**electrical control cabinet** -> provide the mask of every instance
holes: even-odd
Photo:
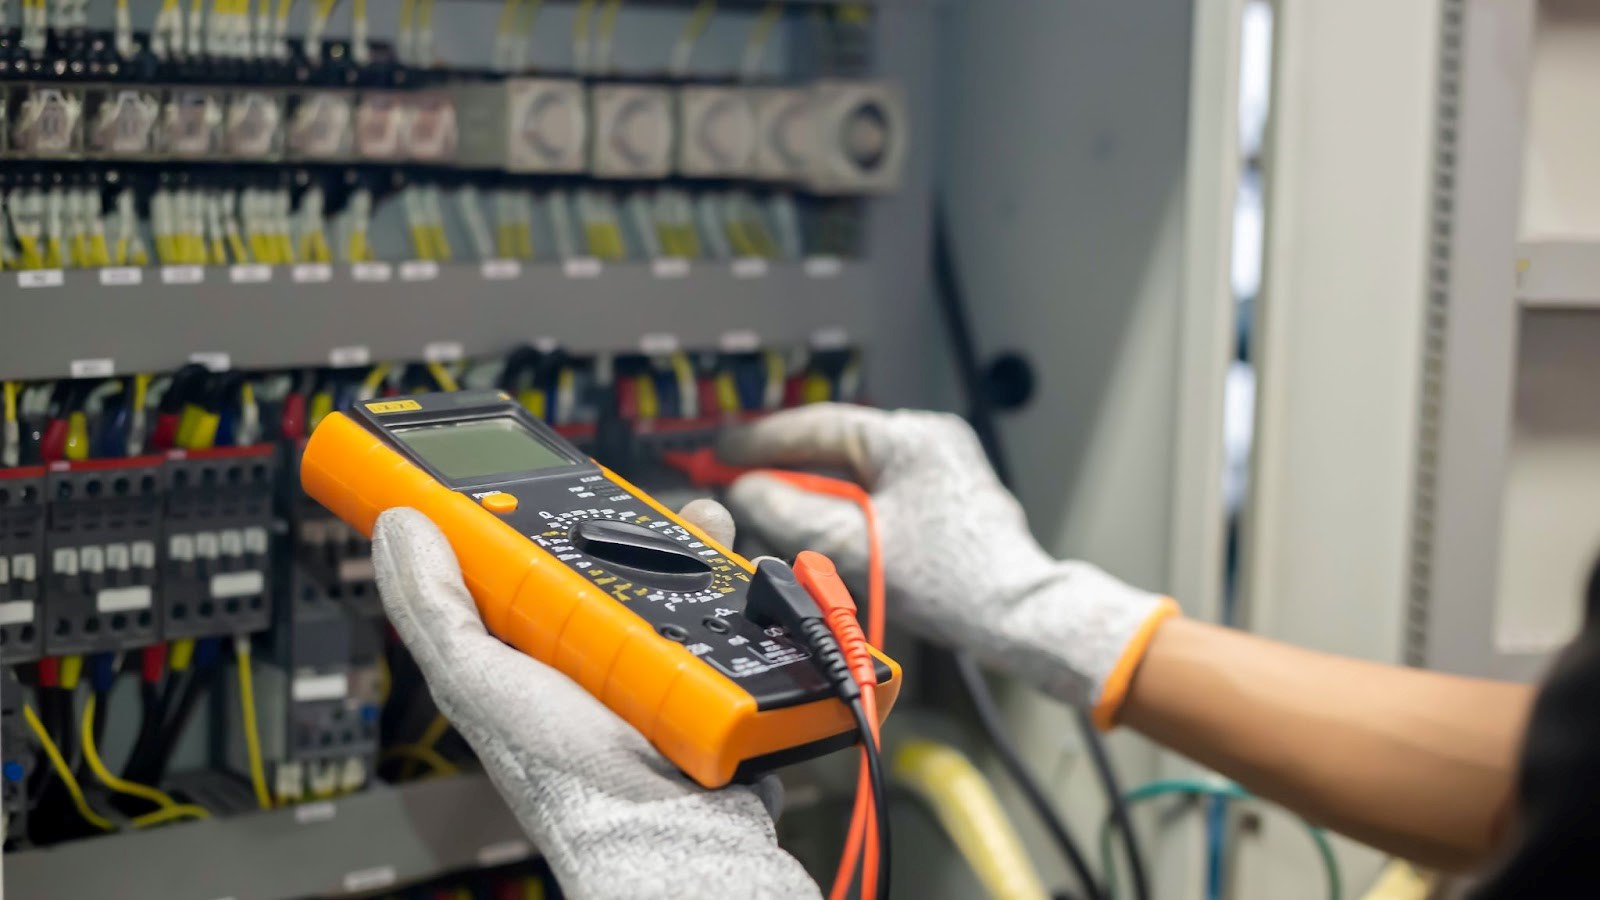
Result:
[[[812,400],[861,401],[863,369],[874,369],[874,399],[912,403],[921,386],[917,351],[878,329],[926,295],[925,171],[916,190],[870,201],[844,178],[811,190],[815,81],[867,75],[849,54],[826,52],[834,27],[813,42],[784,10],[735,5],[716,11],[702,49],[665,69],[638,35],[669,45],[688,3],[596,15],[569,59],[551,55],[520,18],[488,48],[498,3],[418,4],[404,29],[387,3],[345,8],[331,24],[319,4],[295,4],[290,18],[132,0],[126,24],[104,3],[78,24],[79,3],[27,4],[25,27],[0,34],[0,289],[30,309],[28,328],[0,328],[0,372],[11,430],[0,430],[0,719],[7,843],[0,878],[18,896],[296,896],[387,890],[385,866],[400,883],[536,852],[485,784],[469,746],[451,731],[384,617],[368,541],[304,495],[296,471],[305,438],[324,416],[366,398],[503,384],[529,411],[674,508],[707,491],[684,461],[736,423]],[[68,802],[44,742],[65,751],[89,812],[106,816],[108,832]],[[133,799],[83,764],[88,739],[115,774],[166,799]],[[326,830],[313,847],[258,838],[312,825]],[[919,67],[905,60],[882,66],[885,79],[912,77]],[[43,737],[27,726],[23,703],[40,713]]]

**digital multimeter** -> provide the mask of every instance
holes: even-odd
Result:
[[[644,734],[662,753],[703,786],[714,787],[851,745],[858,735],[852,716],[814,664],[806,647],[779,627],[761,628],[743,615],[754,567],[586,456],[501,391],[469,391],[370,401],[324,418],[309,439],[300,469],[306,492],[369,538],[382,510],[411,506],[428,516],[448,538],[490,633],[567,675]],[[886,715],[899,690],[900,668],[878,653],[878,709]]]

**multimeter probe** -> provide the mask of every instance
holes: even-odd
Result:
[[[307,444],[300,472],[306,492],[367,537],[382,510],[408,505],[430,516],[452,543],[466,582],[491,633],[564,673],[643,733],[662,753],[702,786],[716,787],[855,744],[859,723],[820,664],[823,655],[789,624],[749,616],[749,598],[774,589],[773,581],[794,577],[786,565],[755,567],[579,451],[501,391],[470,391],[371,401],[325,417]],[[900,666],[872,649],[875,684],[868,688],[879,715],[887,715],[900,688]]]

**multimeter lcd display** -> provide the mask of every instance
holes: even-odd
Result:
[[[446,477],[455,480],[474,479],[497,474],[572,466],[575,461],[557,452],[512,418],[500,417],[394,429],[392,433],[418,457]]]

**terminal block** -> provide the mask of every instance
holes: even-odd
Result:
[[[0,767],[0,807],[3,811],[5,822],[5,838],[7,842],[24,837],[27,832],[28,802],[25,785],[34,768],[34,760],[27,728],[22,711],[24,699],[21,686],[11,669],[0,670],[0,750],[5,755]]]
[[[39,657],[42,644],[40,616],[41,612],[40,569],[44,551],[45,515],[45,469],[41,467],[0,469],[0,660],[7,664],[30,661]]]
[[[160,634],[156,603],[159,587],[157,547],[161,538],[164,456],[144,456],[119,459],[51,463],[45,480],[46,514],[45,557],[49,569],[44,584],[44,652],[51,656],[136,648],[155,642]]]
[[[272,621],[271,603],[270,534],[273,523],[273,490],[278,464],[276,447],[268,445],[174,453],[166,467],[165,535],[162,545],[162,609],[166,639],[250,633],[268,628]]]

